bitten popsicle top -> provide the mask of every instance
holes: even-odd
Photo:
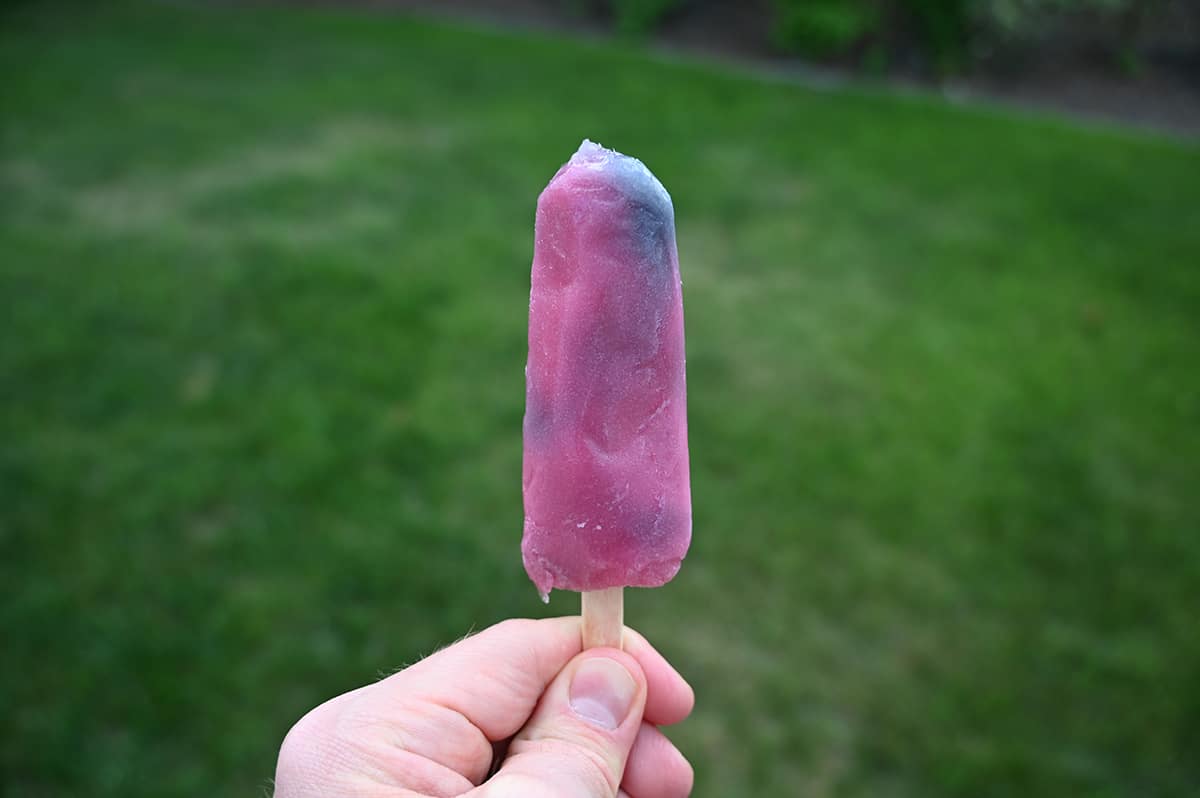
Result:
[[[652,173],[639,161],[586,140],[541,193],[537,207],[530,302],[523,473],[525,519],[522,552],[525,569],[545,599],[553,588],[584,591],[633,586],[658,587],[675,576],[691,540],[691,512],[687,433],[682,296],[671,197]]]

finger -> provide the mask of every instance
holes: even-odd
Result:
[[[624,640],[624,649],[638,660],[646,674],[648,685],[648,692],[645,716],[647,721],[656,725],[669,725],[680,722],[690,714],[694,706],[695,700],[693,689],[667,660],[640,634],[626,626]]]
[[[374,686],[378,699],[393,695],[403,698],[418,696],[459,712],[494,742],[513,736],[525,722],[548,684],[582,648],[578,616],[538,620],[516,619],[504,621],[432,655]]]
[[[331,700],[309,712],[291,728],[281,747],[276,768],[275,795],[279,798],[305,798],[345,794],[353,780],[355,796],[396,796],[403,786],[429,796],[459,796],[474,785],[458,773],[378,737],[362,727],[362,715],[352,711],[353,704],[365,693],[365,687]]]
[[[513,736],[531,715],[547,684],[582,647],[578,617],[538,620],[519,619],[502,622],[434,654],[400,672],[354,693],[354,700],[345,704],[339,723],[360,738],[368,727],[375,732],[370,738],[384,740],[386,750],[408,751],[469,781],[468,788],[481,782],[492,765],[494,743]]]
[[[617,793],[631,749],[641,727],[647,689],[645,674],[635,658],[615,648],[590,649],[571,661],[547,689],[532,718],[513,740],[508,756],[498,773],[479,790],[480,797],[501,798],[518,795],[578,796],[582,798],[611,798]]]
[[[683,798],[691,793],[694,777],[693,769],[690,764],[667,737],[651,724],[643,722],[629,756],[621,787],[637,798]]]
[[[460,712],[495,742],[513,735],[530,713],[548,683],[566,663],[582,649],[578,615],[540,620],[516,619],[505,621],[434,654],[372,687],[379,694],[419,695]],[[625,628],[625,650],[642,664],[648,683],[647,718],[657,725],[670,725],[686,718],[694,706],[694,690],[652,645],[636,630]]]
[[[355,700],[347,706],[344,721],[359,727],[370,726],[382,731],[392,748],[416,753],[477,785],[486,776],[493,759],[492,744],[512,737],[531,715],[547,685],[582,647],[579,616],[537,620],[516,619],[502,622],[430,656],[403,671],[355,693]],[[647,709],[650,721],[664,725],[684,719],[695,702],[691,688],[640,633],[626,629],[626,649],[641,665],[648,684]]]

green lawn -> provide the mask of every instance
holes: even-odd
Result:
[[[576,597],[557,593],[545,608],[519,565],[522,376],[535,195],[584,136],[642,157],[674,195],[687,315],[696,542],[679,578],[659,591],[631,591],[627,614],[696,685],[698,711],[672,734],[697,767],[697,796],[1190,796],[1200,791],[1200,150],[1194,145],[869,93],[817,92],[656,60],[621,47],[463,30],[377,13],[189,6],[22,3],[0,11],[0,786],[6,797],[258,795],[268,790],[278,744],[290,723],[315,704],[506,616],[573,613]]]

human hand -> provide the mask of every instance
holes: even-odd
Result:
[[[657,727],[682,721],[691,711],[695,698],[689,685],[641,635],[626,628],[624,651],[608,648],[582,650],[579,617],[505,621],[453,645],[381,681],[334,698],[308,713],[289,732],[280,751],[276,774],[276,798],[362,796],[366,798],[418,798],[422,796],[492,798],[674,798],[690,794],[693,778],[691,766]]]

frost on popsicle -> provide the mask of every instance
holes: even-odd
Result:
[[[587,591],[614,587],[662,585],[675,575],[691,541],[691,513],[687,445],[682,302],[671,197],[642,162],[586,141],[545,188],[538,200],[530,305],[523,476],[525,517],[522,551],[526,570],[544,597],[554,588]]]

